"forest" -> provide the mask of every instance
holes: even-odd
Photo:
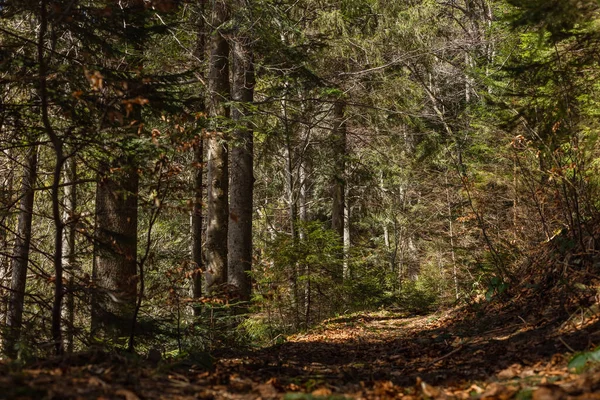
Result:
[[[39,399],[330,399],[363,398],[597,399],[600,388],[600,274],[600,1],[589,0],[0,0],[0,398]]]

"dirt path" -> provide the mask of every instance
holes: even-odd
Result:
[[[281,398],[290,399],[360,398],[371,399],[471,398],[490,399],[531,398],[539,400],[568,399],[600,399],[600,369],[590,369],[583,375],[570,374],[567,368],[570,352],[588,349],[599,339],[600,324],[597,316],[583,316],[580,320],[567,316],[523,315],[506,311],[483,315],[468,315],[463,309],[441,314],[407,318],[385,312],[356,315],[334,319],[308,334],[296,335],[283,344],[252,353],[220,354],[213,370],[208,373],[192,363],[152,365],[136,363],[116,355],[97,354],[51,361],[20,371],[9,371],[6,365],[0,380],[0,398],[41,399],[232,399]]]

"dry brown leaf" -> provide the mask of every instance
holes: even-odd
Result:
[[[270,399],[277,398],[278,396],[278,392],[276,388],[271,384],[270,383],[266,383],[264,384],[260,384],[255,387],[255,389],[260,395],[263,399]]]
[[[519,376],[522,371],[522,367],[518,364],[514,364],[501,371],[496,376],[500,379],[511,379],[516,377]]]
[[[447,397],[443,391],[429,384],[428,384],[420,379],[418,379],[417,382],[419,388],[425,396],[430,398],[437,399],[443,399],[447,398]]]
[[[126,399],[124,400],[140,400],[140,399],[136,394],[131,391],[124,389],[120,389],[115,392],[116,395],[122,396]]]
[[[105,387],[108,385],[104,381],[97,377],[93,376],[91,376],[88,380],[88,384],[92,386],[96,386]]]
[[[518,389],[514,387],[510,386],[505,386],[495,382],[487,386],[485,393],[484,391],[480,398],[482,400],[488,399],[489,400],[506,400],[510,399],[517,393]]]
[[[311,394],[314,396],[330,396],[332,393],[333,392],[329,389],[324,387],[314,390]]]
[[[543,386],[534,391],[532,396],[532,400],[563,400],[567,399],[567,393],[560,386],[554,385],[546,385],[548,386]]]

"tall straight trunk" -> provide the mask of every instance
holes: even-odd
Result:
[[[239,35],[235,40],[232,47],[233,59],[233,75],[232,100],[236,102],[232,112],[232,118],[236,125],[231,152],[231,173],[228,241],[228,282],[236,287],[242,300],[250,300],[251,292],[251,281],[249,273],[252,265],[252,229],[253,195],[254,178],[253,173],[253,132],[247,119],[249,115],[247,105],[253,101],[254,81],[253,59],[249,44],[250,40],[247,36]],[[238,0],[238,13],[246,6],[244,0]]]
[[[332,139],[333,145],[336,152],[335,158],[334,173],[332,184],[332,195],[333,199],[332,210],[332,229],[337,232],[340,238],[343,238],[344,222],[344,207],[345,185],[345,169],[346,147],[346,131],[344,117],[344,105],[341,101],[337,101],[334,105],[334,109]]]
[[[446,194],[447,201],[448,219],[448,228],[450,241],[451,251],[452,269],[454,285],[455,292],[455,296],[458,301],[459,297],[458,274],[456,257],[455,252],[454,231],[453,226],[452,205],[450,196],[448,174],[447,170],[445,174]]]
[[[228,147],[222,125],[219,121],[229,116],[229,110],[226,104],[229,94],[229,45],[224,35],[223,29],[229,18],[229,8],[226,0],[214,0],[210,21],[213,29],[210,39],[210,50],[207,107],[208,115],[211,120],[212,130],[207,141],[207,178],[208,182],[206,248],[206,255],[207,269],[214,277],[213,285],[219,285],[227,282],[227,269],[228,203]]]
[[[122,156],[111,163],[104,163],[100,168],[96,192],[96,240],[94,252],[93,280],[97,289],[94,293],[92,303],[92,334],[100,338],[116,339],[129,336],[136,298],[137,278],[137,266],[136,262],[137,246],[138,195],[139,179],[134,160],[130,157]],[[111,174],[110,170],[119,171]]]
[[[286,92],[281,101],[281,109],[284,128],[284,160],[285,164],[284,168],[285,186],[285,199],[287,203],[289,212],[289,229],[293,245],[297,247],[299,240],[299,230],[297,225],[298,221],[297,189],[294,165],[293,135],[294,135],[288,116],[288,101]],[[300,312],[305,310],[302,304],[305,296],[300,296],[300,289],[297,281],[301,272],[299,263],[295,263],[289,266],[288,277],[289,285],[291,289],[291,302],[290,307],[293,311],[295,327],[299,327],[301,322],[301,317]],[[285,82],[285,88],[289,86],[289,82]]]
[[[2,185],[0,189],[0,247],[3,249],[9,249],[9,230],[6,228],[14,222],[10,211],[13,206],[14,174],[14,170],[10,169],[2,176]],[[0,325],[6,324],[6,316],[8,305],[9,293],[6,287],[6,283],[10,274],[10,258],[8,254],[0,254],[0,278],[2,285],[0,288]],[[11,160],[11,154],[7,149],[4,153]],[[2,125],[0,125],[0,130],[2,129]],[[3,105],[0,102],[0,107]]]
[[[136,312],[143,296],[143,289],[138,293],[138,282],[142,277],[141,268],[138,276],[137,250],[138,246],[138,200],[139,186],[138,161],[134,150],[120,147],[106,160],[102,160],[99,165],[96,192],[96,240],[94,249],[93,280],[96,289],[93,293],[91,329],[92,337],[121,343],[128,341],[130,352],[133,348]],[[146,15],[144,2],[133,0],[122,1],[122,20],[128,53],[121,65],[122,70],[135,76],[143,67]],[[124,130],[122,141],[131,146],[131,139],[142,134],[143,126],[141,105],[136,105],[129,109],[123,104],[121,113],[128,116]],[[128,91],[124,94],[128,98],[144,97],[143,83],[138,81],[128,86]]]
[[[4,342],[4,349],[7,355],[13,357],[17,355],[15,347],[20,338],[24,301],[31,237],[32,222],[34,199],[34,185],[37,174],[37,145],[32,145],[29,150],[21,184],[20,195],[21,197],[18,218],[18,222],[12,261],[11,265],[12,269],[11,291],[7,311],[7,330]]]
[[[203,266],[202,251],[202,233],[203,229],[202,216],[203,209],[202,204],[203,182],[203,138],[199,138],[194,149],[194,200],[191,218],[191,234],[192,238],[191,249],[191,258],[193,265],[193,298],[198,299],[202,296],[202,270]],[[195,317],[201,315],[201,308],[198,304],[193,307]]]
[[[345,188],[346,184],[345,179],[346,142],[346,131],[344,111],[344,104],[340,101],[336,101],[334,105],[333,127],[332,138],[334,149],[336,152],[335,158],[334,173],[332,184],[332,195],[333,199],[332,206],[332,228],[339,236],[341,247],[344,243],[345,217]],[[336,273],[336,279],[342,280],[344,272],[342,265],[342,270]],[[343,250],[339,256],[343,261],[344,255]]]
[[[63,235],[64,225],[60,209],[60,185],[62,170],[65,160],[63,149],[63,142],[52,126],[49,115],[50,102],[47,88],[48,68],[48,61],[45,56],[46,48],[46,36],[49,26],[47,6],[47,0],[42,0],[40,4],[40,19],[37,45],[38,69],[38,93],[40,100],[41,117],[45,132],[48,136],[52,145],[55,155],[51,195],[52,209],[52,217],[55,229],[54,236],[54,252],[53,256],[54,276],[54,297],[52,307],[52,314],[51,331],[56,353],[61,354],[63,350],[61,323],[62,300],[64,295],[63,278]],[[55,33],[52,33],[50,47],[54,48]]]
[[[306,224],[309,220],[308,209],[308,200],[310,193],[310,184],[309,180],[310,168],[310,162],[304,153],[301,157],[298,174],[299,191],[298,204],[298,213],[299,221],[303,224],[299,230],[299,241],[302,242],[306,239]],[[311,316],[312,295],[311,290],[311,281],[310,276],[311,274],[310,263],[305,263],[304,265],[300,265],[301,271],[305,277],[304,284],[304,296],[303,300],[304,310],[304,324],[306,327],[310,326]],[[303,142],[308,143],[310,135],[310,129],[307,128],[303,130]]]
[[[63,220],[65,223],[65,230],[63,234],[63,267],[67,278],[66,299],[63,309],[63,320],[66,321],[66,349],[68,353],[72,353],[74,348],[74,295],[73,291],[74,287],[74,272],[76,265],[76,249],[75,245],[76,237],[76,220],[77,197],[75,182],[77,178],[76,165],[76,160],[70,157],[65,164],[66,180],[64,190],[64,201]]]
[[[202,295],[202,274],[203,266],[202,249],[203,215],[202,197],[203,193],[204,153],[204,138],[200,135],[194,148],[194,160],[193,164],[194,172],[194,200],[191,218],[191,234],[192,238],[191,249],[191,258],[194,270],[192,275],[193,279],[192,286],[192,295],[194,299],[199,299]],[[199,15],[197,28],[198,30],[198,39],[196,49],[196,57],[200,60],[206,59],[206,44],[207,28],[204,17],[206,9],[206,0],[200,0],[198,8]],[[193,308],[194,316],[199,317],[202,309],[198,303]],[[205,107],[203,103],[198,111],[205,112]]]
[[[351,279],[351,273],[349,260],[350,258],[351,236],[350,213],[350,207],[349,186],[346,181],[344,191],[344,216],[343,239],[343,276],[344,280]]]
[[[284,150],[285,163],[286,193],[286,198],[289,210],[290,232],[293,244],[297,246],[299,239],[297,223],[298,219],[298,209],[296,199],[296,188],[294,176],[290,133],[287,126],[287,117],[285,117],[286,123],[286,142]],[[289,266],[289,282],[292,294],[291,299],[291,307],[294,313],[295,323],[297,328],[300,323],[300,319],[301,303],[303,299],[300,298],[300,293],[298,283],[298,278],[300,273],[299,269],[299,265],[295,263]]]

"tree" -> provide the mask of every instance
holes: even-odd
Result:
[[[27,274],[29,259],[34,199],[34,187],[37,175],[38,156],[37,145],[30,145],[23,174],[20,192],[20,203],[16,236],[11,266],[12,270],[11,290],[8,306],[6,323],[8,330],[4,338],[4,349],[10,357],[14,357],[17,353],[15,346],[20,338]]]
[[[229,178],[227,132],[225,122],[229,115],[229,108],[227,104],[229,96],[229,44],[226,36],[226,26],[230,17],[230,13],[228,0],[215,0],[212,6],[210,21],[210,25],[213,29],[210,36],[210,50],[208,79],[207,112],[210,123],[207,143],[208,192],[206,242],[206,255],[207,269],[214,277],[214,285],[219,285],[227,282],[227,247],[228,217],[228,192]]]
[[[253,100],[254,82],[254,71],[252,51],[250,47],[251,40],[247,25],[252,19],[247,17],[243,18],[244,10],[249,10],[250,6],[247,1],[241,0],[236,3],[237,31],[232,44],[233,70],[232,99],[235,103],[232,112],[232,121],[235,125],[232,135],[230,197],[228,235],[228,282],[238,288],[242,300],[250,301],[251,289],[251,281],[249,273],[252,265],[252,236],[253,190],[254,181],[253,170],[253,133],[249,118],[249,110]]]
[[[191,231],[192,235],[191,256],[194,270],[193,275],[192,290],[192,294],[195,299],[199,299],[202,295],[202,287],[203,253],[202,249],[203,227],[203,209],[202,202],[203,198],[204,150],[204,139],[203,135],[199,135],[196,139],[194,145],[193,171],[194,176],[193,185],[194,195],[191,220]],[[195,51],[198,60],[202,61],[206,59],[207,25],[205,22],[206,1],[202,0],[198,3],[197,32],[197,43]],[[194,315],[199,316],[201,312],[201,307],[194,306]],[[199,107],[198,112],[206,112],[204,100]],[[200,97],[206,97],[203,92]]]
[[[127,90],[120,114],[128,117],[129,126],[117,131],[126,139],[115,150],[116,155],[109,155],[107,159],[100,161],[96,191],[96,241],[94,250],[93,281],[97,287],[92,304],[92,336],[114,340],[130,336],[133,328],[137,296],[138,274],[137,265],[138,223],[139,163],[135,153],[136,148],[132,138],[142,133],[143,127],[141,107],[144,103],[144,84],[134,78],[124,86]],[[121,65],[126,71],[134,74],[143,68],[142,64],[145,20],[143,2],[130,1],[123,10],[122,22],[124,27],[125,62]]]

